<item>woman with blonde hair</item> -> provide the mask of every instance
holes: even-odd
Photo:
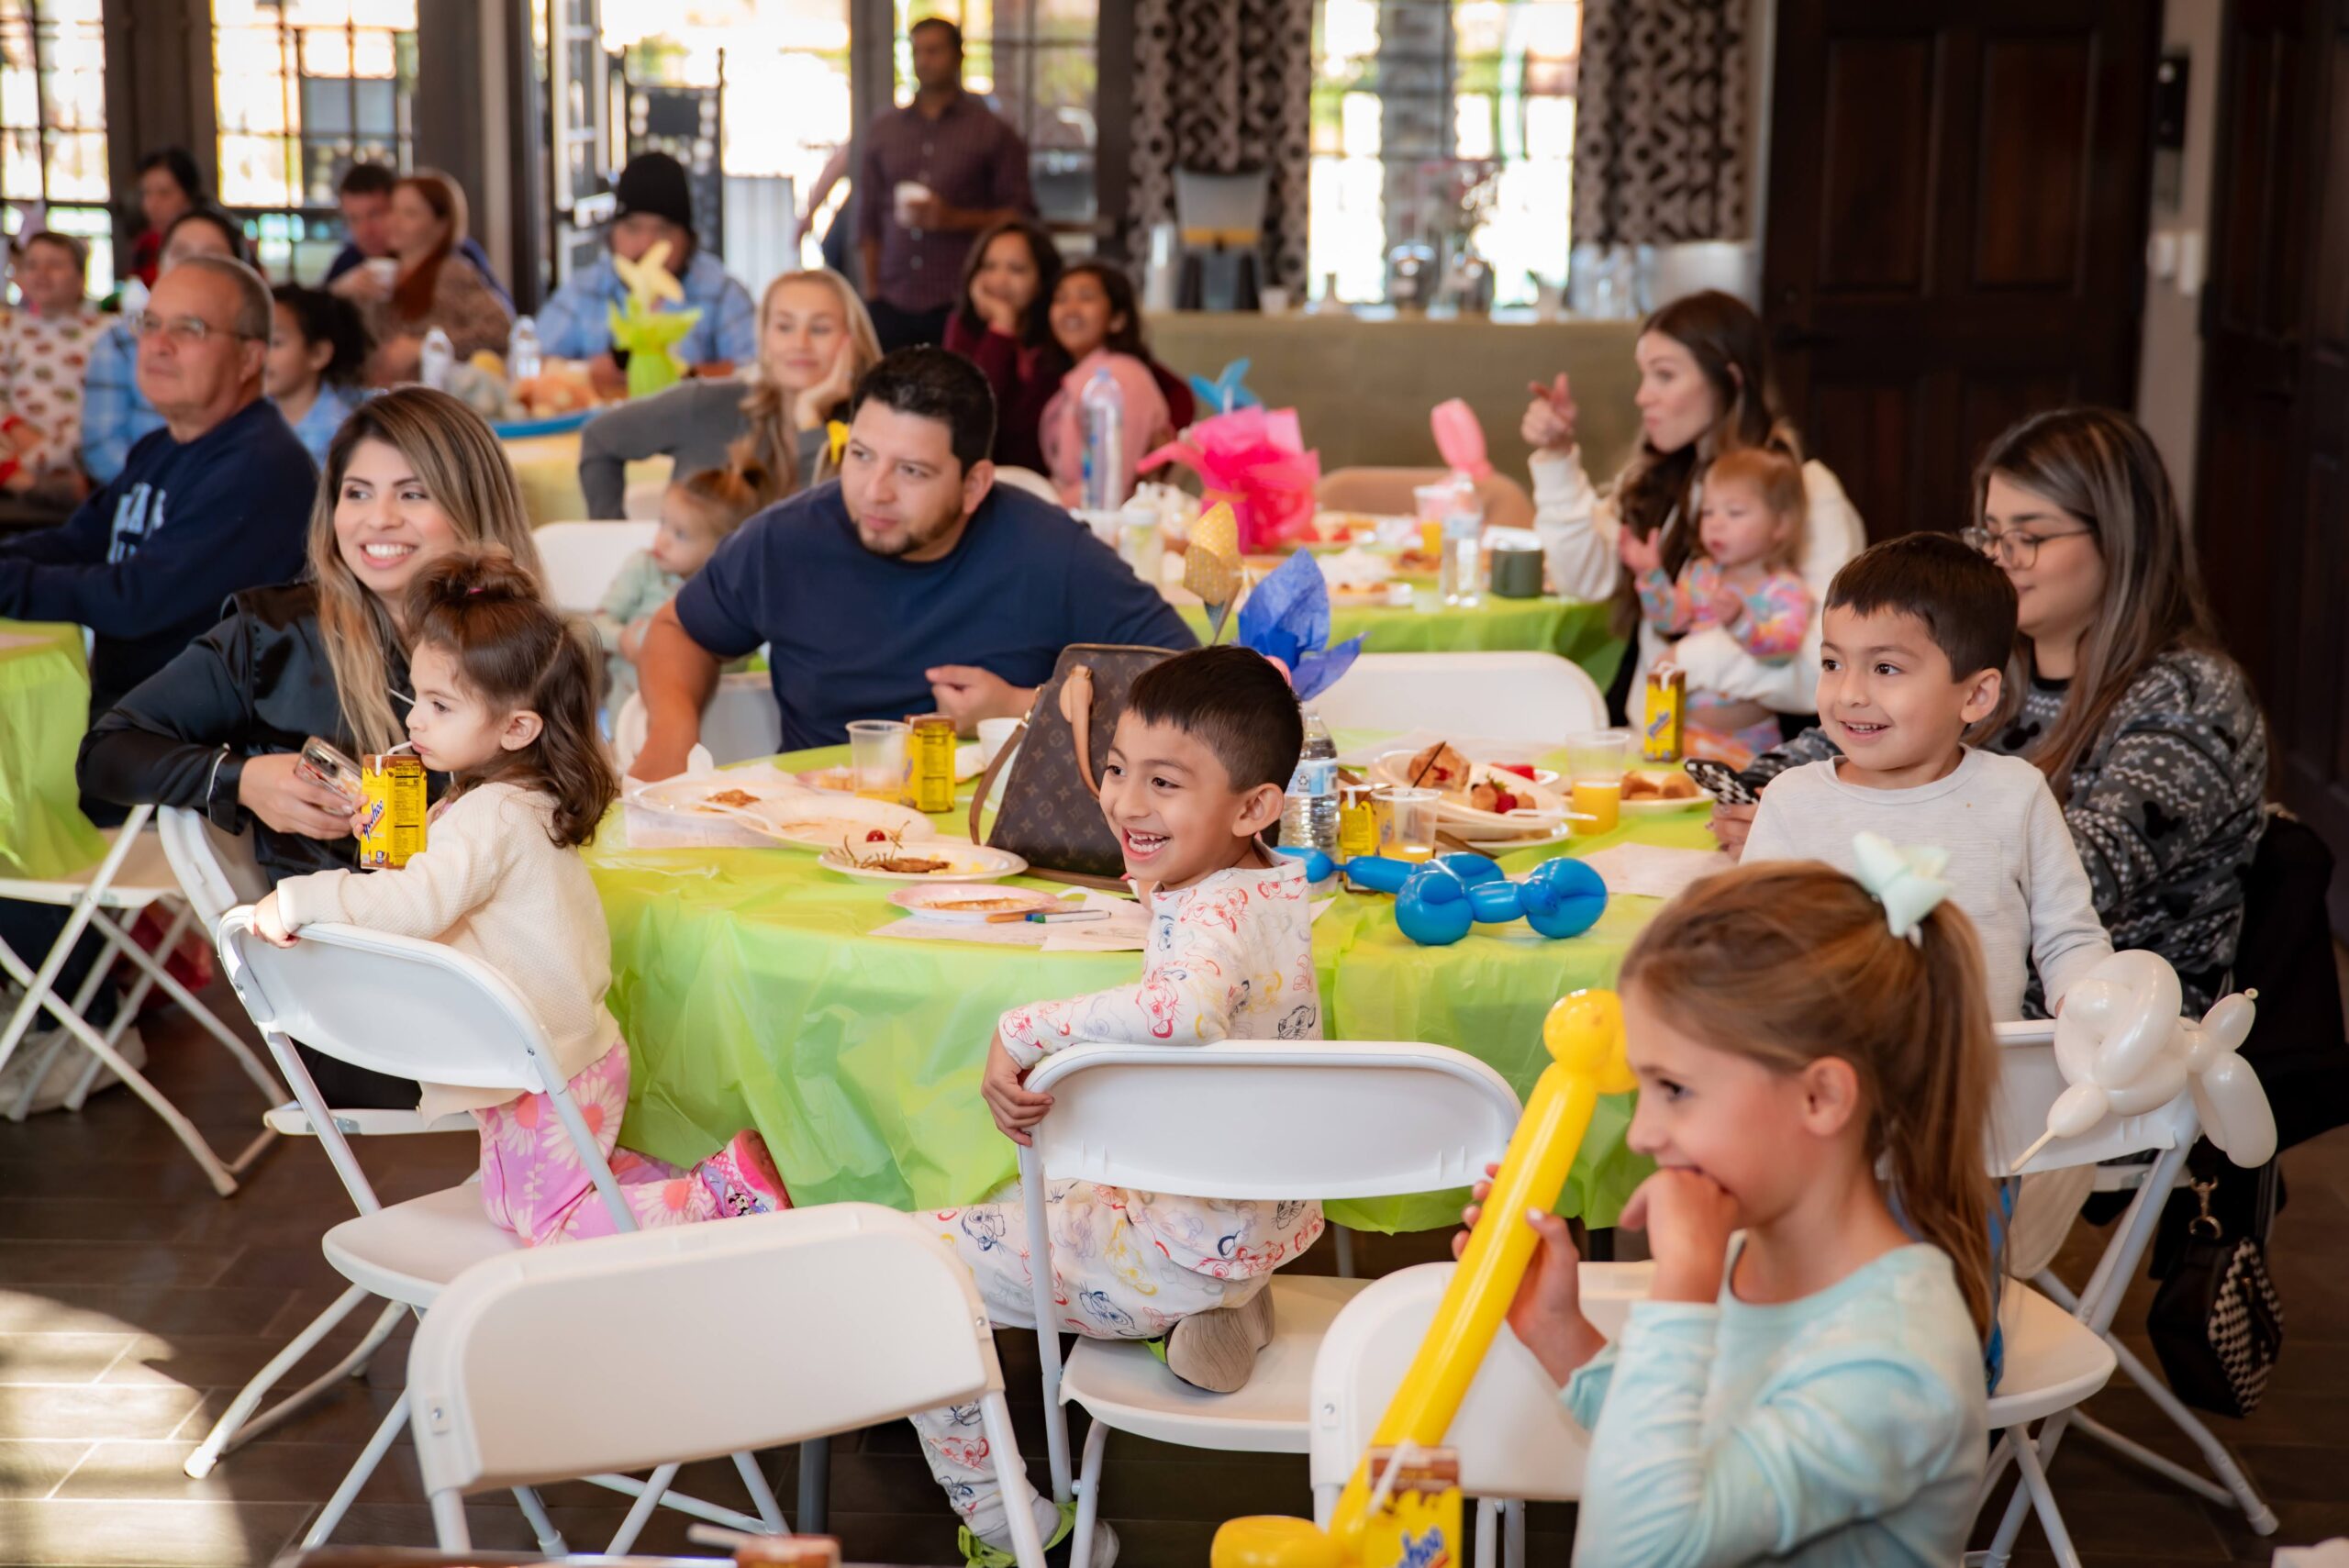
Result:
[[[784,273],[770,283],[760,304],[758,367],[747,388],[733,381],[688,380],[654,397],[617,406],[593,418],[583,430],[579,478],[591,518],[623,517],[627,462],[658,455],[671,456],[678,477],[733,465],[766,475],[763,503],[771,504],[829,477],[830,457],[827,426],[842,414],[856,380],[880,358],[880,347],[866,309],[845,279],[826,268]]]
[[[410,631],[404,622],[406,588],[431,562],[462,547],[498,545],[538,577],[540,565],[517,479],[489,427],[455,397],[422,386],[401,386],[353,411],[329,445],[310,523],[305,580],[235,595],[226,618],[97,720],[80,748],[80,786],[96,799],[197,810],[228,834],[250,833],[256,861],[270,881],[354,863],[349,806],[340,795],[297,772],[298,751],[314,736],[356,756],[387,751],[406,740]],[[415,1086],[309,1059],[336,1105],[413,1106]]]
[[[389,209],[388,232],[396,264],[388,281],[370,265],[358,266],[334,281],[329,289],[355,303],[377,348],[370,366],[370,380],[375,385],[388,385],[417,377],[424,338],[436,327],[446,332],[460,361],[481,350],[504,353],[514,320],[511,308],[458,248],[467,237],[468,213],[462,191],[448,175],[421,170],[395,183]]]

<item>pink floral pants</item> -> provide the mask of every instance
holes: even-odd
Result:
[[[565,1131],[550,1095],[534,1094],[473,1114],[481,1130],[481,1197],[489,1218],[533,1246],[613,1234],[618,1228]],[[629,1051],[623,1041],[569,1081],[568,1093],[610,1169],[639,1229],[670,1226],[728,1217],[712,1188],[699,1174],[617,1146],[629,1081]]]

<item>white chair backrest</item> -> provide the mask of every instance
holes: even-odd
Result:
[[[470,1267],[443,1292],[418,1328],[407,1369],[416,1442],[427,1492],[511,1485],[762,1449],[863,1427],[941,1406],[974,1402],[1002,1387],[987,1317],[967,1270],[911,1217],[867,1204],[841,1204],[509,1253]],[[692,1329],[685,1319],[696,1305],[723,1320],[729,1303],[745,1307],[733,1331]]]
[[[552,604],[568,614],[594,614],[599,607],[624,562],[631,553],[649,549],[658,529],[658,522],[600,520],[552,522],[541,525],[533,533],[543,566],[546,590]]]
[[[1062,505],[1059,494],[1048,478],[1033,470],[1016,465],[997,466],[995,472],[996,482],[1029,493],[1058,506]]]
[[[1484,1062],[1447,1047],[1411,1043],[1229,1040],[1179,1049],[1085,1044],[1051,1054],[1030,1074],[1030,1087],[1051,1092],[1055,1106],[1036,1131],[1034,1147],[1044,1175],[1212,1199],[1347,1198],[1440,1191],[1469,1184],[1502,1153],[1520,1117],[1520,1104],[1507,1082]]]
[[[700,741],[718,765],[773,757],[780,746],[780,713],[767,673],[739,672],[722,675],[701,717]],[[613,750],[623,773],[642,748],[649,726],[640,695],[633,693],[613,719]]]
[[[1314,709],[1331,728],[1398,731],[1419,728],[1490,740],[1561,744],[1572,734],[1606,728],[1605,698],[1590,676],[1573,662],[1546,651],[1364,654],[1344,675],[1314,700]]]
[[[271,884],[255,858],[250,834],[228,835],[195,810],[166,806],[157,812],[160,840],[183,892],[205,929],[215,929],[222,916],[238,905],[256,902],[270,891]]]
[[[457,1086],[548,1092],[562,1084],[542,1031],[527,1005],[494,969],[441,944],[339,924],[304,926],[293,947],[275,948],[252,932],[250,909],[240,907],[222,917],[216,933],[228,977],[258,1028],[331,1057],[390,1075]]]
[[[1317,1489],[1344,1485],[1354,1472],[1390,1399],[1420,1347],[1455,1265],[1430,1262],[1376,1279],[1344,1307],[1331,1323],[1317,1351],[1310,1381],[1309,1483]],[[1586,1434],[1568,1415],[1538,1362],[1503,1323],[1443,1441],[1459,1452],[1461,1488],[1470,1496],[1531,1500],[1571,1500],[1578,1496],[1586,1453]],[[1585,1313],[1610,1340],[1619,1335],[1631,1302],[1644,1298],[1653,1274],[1649,1264],[1584,1264],[1578,1273]]]
[[[2053,1044],[2054,1025],[2049,1020],[1998,1024],[2001,1068],[1989,1139],[1992,1173],[2008,1175],[2012,1161],[2043,1134],[2050,1107],[2069,1085],[2056,1065]],[[2053,1140],[2024,1167],[2025,1173],[2087,1165],[2150,1151],[2164,1151],[2190,1145],[2199,1135],[2199,1118],[2190,1092],[2182,1092],[2165,1106],[2134,1116],[2109,1116],[2087,1135]]]

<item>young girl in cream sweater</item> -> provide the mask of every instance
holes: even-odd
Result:
[[[600,745],[596,724],[597,651],[547,606],[537,582],[501,550],[459,551],[437,563],[411,587],[406,622],[415,630],[410,740],[426,766],[456,781],[429,820],[429,846],[398,870],[321,873],[286,880],[256,908],[255,927],[266,940],[289,945],[305,925],[335,921],[440,942],[490,965],[516,988],[545,1031],[569,1094],[606,1157],[638,1227],[674,1224],[789,1207],[759,1133],[749,1129],[689,1172],[617,1147],[629,1084],[629,1051],[604,1000],[610,983],[608,931],[589,874],[578,853],[618,793],[618,779]],[[425,1084],[420,1110],[429,1117],[469,1108],[481,1125],[482,1196],[489,1217],[533,1245],[611,1233],[617,1227],[571,1147],[548,1095]]]

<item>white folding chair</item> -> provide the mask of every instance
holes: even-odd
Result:
[[[1574,733],[1606,728],[1605,698],[1587,672],[1557,654],[1535,651],[1364,654],[1335,684],[1314,699],[1314,710],[1332,729],[1401,730],[1426,728],[1489,740],[1559,745]]]
[[[1025,1473],[1010,1421],[986,1310],[965,1267],[912,1217],[871,1205],[842,1204],[637,1234],[495,1258],[469,1268],[450,1284],[419,1327],[410,1356],[408,1387],[418,1412],[414,1439],[440,1549],[456,1552],[471,1546],[461,1496],[484,1487],[521,1487],[584,1472],[654,1467],[651,1486],[666,1485],[681,1462],[796,1442],[949,1405],[979,1404],[997,1480],[1008,1488]],[[689,1302],[751,1304],[752,1333],[703,1333],[680,1321],[679,1304]],[[1025,1568],[1041,1568],[1044,1550],[1030,1511],[1012,1509],[1017,1557]],[[651,1507],[640,1498],[620,1535],[631,1541]]]
[[[545,1094],[616,1227],[633,1230],[634,1220],[550,1052],[541,1027],[512,987],[488,966],[440,944],[332,923],[306,927],[294,947],[274,948],[253,933],[250,907],[224,916],[217,933],[225,967],[360,1214],[328,1230],[321,1246],[329,1262],[357,1287],[422,1314],[467,1266],[525,1250],[518,1238],[488,1219],[473,1182],[385,1207],[377,1197],[293,1043],[373,1071],[455,1086]],[[739,1529],[780,1531],[783,1518],[770,1486],[746,1452],[735,1460],[759,1512],[756,1518],[615,1473],[588,1477],[600,1485]],[[404,1391],[306,1536],[304,1548],[324,1544],[409,1418],[411,1395]],[[544,1551],[559,1556],[564,1544],[532,1492],[522,1486],[515,1493]]]
[[[406,1310],[399,1303],[385,1303],[366,1337],[339,1362],[265,1412],[254,1413],[267,1392],[371,1295],[353,1284],[294,1339],[243,1387],[205,1439],[184,1462],[184,1473],[198,1480],[210,1473],[224,1454],[313,1405],[346,1378],[360,1378]],[[225,833],[197,811],[164,806],[157,812],[160,841],[181,888],[203,929],[216,929],[222,916],[239,904],[256,902],[271,886],[253,854],[250,836]],[[462,1113],[429,1122],[411,1110],[335,1110],[335,1121],[345,1134],[382,1135],[429,1131],[475,1131],[472,1118]],[[265,1114],[264,1124],[281,1136],[310,1136],[313,1129],[297,1101],[289,1099]]]
[[[542,564],[545,590],[551,602],[567,614],[592,615],[597,611],[621,566],[629,556],[651,547],[659,527],[657,522],[600,520],[550,522],[538,527],[532,533]]]
[[[738,672],[723,674],[702,715],[699,740],[718,765],[774,756],[780,744],[780,715],[768,673]],[[618,765],[623,773],[643,747],[649,723],[640,694],[631,694],[614,719],[613,744]]]
[[[1983,1502],[2011,1461],[2023,1474],[1983,1562],[1998,1568],[2007,1562],[2027,1511],[2036,1515],[2060,1563],[2079,1562],[2046,1479],[2046,1467],[2067,1427],[2078,1429],[2203,1497],[2243,1512],[2255,1533],[2273,1534],[2278,1521],[2223,1445],[2123,1343],[2110,1327],[2200,1129],[2192,1095],[2183,1092],[2168,1105],[2140,1116],[2110,1117],[2086,1135],[2054,1140],[2022,1168],[2024,1174],[2086,1165],[2152,1152],[2152,1163],[2124,1168],[2137,1190],[2086,1285],[2075,1294],[2049,1271],[2033,1278],[2044,1296],[2009,1282],[2006,1295],[2025,1304],[2020,1324],[2001,1314],[2005,1350],[2004,1373],[1990,1404],[1990,1429],[2000,1435],[1983,1480]],[[2045,1128],[2048,1109],[2067,1086],[2054,1060],[2052,1023],[2000,1024],[2001,1074],[1992,1131],[1991,1169],[2001,1175]],[[2132,1381],[2193,1440],[2220,1480],[2215,1483],[2113,1431],[2075,1408],[2104,1386],[2116,1368],[2126,1368]]]
[[[90,1056],[64,1104],[78,1110],[92,1088],[100,1067],[109,1068],[164,1120],[224,1197],[235,1192],[241,1175],[277,1137],[266,1128],[235,1157],[224,1160],[189,1119],[117,1050],[149,994],[157,984],[228,1051],[271,1106],[284,1093],[246,1043],[167,971],[167,959],[195,922],[156,838],[145,831],[154,807],[135,807],[121,827],[107,831],[108,851],[96,866],[65,878],[50,880],[0,877],[0,897],[56,906],[70,911],[64,929],[36,970],[0,940],[0,970],[24,991],[0,1033],[0,1066],[5,1066],[39,1014],[46,1012],[62,1030],[50,1041],[14,1103],[6,1107],[10,1120],[24,1120],[37,1089],[62,1053],[77,1042]],[[104,1034],[91,1027],[83,1015],[118,958],[130,960],[139,973]],[[54,991],[55,979],[86,929],[102,938],[100,955],[73,997],[64,999]],[[153,956],[128,935],[138,913],[160,904],[173,912],[163,940]]]
[[[1479,1499],[1476,1564],[1492,1568],[1504,1532],[1511,1544],[1506,1562],[1523,1563],[1522,1503],[1579,1498],[1587,1438],[1555,1396],[1547,1375],[1504,1322],[1442,1441],[1457,1451],[1463,1494]],[[1341,1308],[1321,1341],[1311,1373],[1308,1461],[1317,1521],[1327,1527],[1341,1493],[1372,1441],[1375,1429],[1420,1346],[1456,1265],[1445,1262],[1418,1265],[1373,1282]],[[1651,1270],[1648,1264],[1583,1263],[1577,1273],[1584,1312],[1609,1339],[1616,1337],[1631,1303],[1647,1296]]]
[[[1098,1506],[1102,1455],[1110,1429],[1178,1445],[1236,1451],[1306,1453],[1308,1447],[1308,1385],[1315,1351],[1338,1309],[1365,1286],[1359,1281],[1274,1274],[1275,1333],[1247,1385],[1232,1395],[1212,1395],[1182,1383],[1140,1342],[1081,1339],[1063,1367],[1046,1214],[1046,1183],[1063,1178],[1209,1199],[1352,1198],[1440,1191],[1469,1185],[1504,1151],[1521,1108],[1508,1084],[1482,1062],[1444,1047],[1413,1043],[1228,1041],[1177,1051],[1087,1043],[1051,1054],[1030,1073],[1029,1085],[1056,1102],[1019,1160],[1031,1249],[1048,1446],[1056,1501],[1076,1501],[1072,1568],[1087,1568]],[[1081,1405],[1092,1418],[1080,1470],[1072,1479],[1064,1402]]]

